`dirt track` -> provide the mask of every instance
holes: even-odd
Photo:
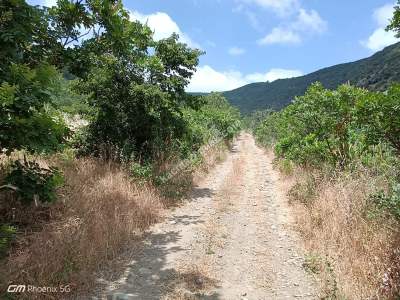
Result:
[[[278,186],[278,175],[272,168],[271,158],[255,145],[253,137],[248,134],[242,134],[235,143],[226,160],[215,168],[193,191],[192,199],[173,211],[165,221],[153,227],[146,237],[140,251],[130,263],[123,278],[109,285],[108,292],[103,298],[114,299],[281,299],[318,299],[313,279],[305,271],[302,266],[304,256],[299,245],[299,239],[292,228],[292,217],[285,198]]]

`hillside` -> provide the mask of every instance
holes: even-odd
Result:
[[[320,81],[327,88],[334,88],[343,83],[349,82],[357,86],[365,87],[371,90],[383,90],[387,88],[390,82],[396,81],[400,81],[400,42],[390,46],[368,58],[348,63],[341,64],[319,70],[304,76],[294,78],[277,80],[273,82],[262,82],[249,84],[231,91],[224,92],[224,96],[234,105],[238,107],[242,113],[247,113],[255,110],[269,108],[276,109],[280,109],[287,105],[295,96],[304,94],[308,86],[315,81]]]

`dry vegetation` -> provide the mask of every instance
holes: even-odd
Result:
[[[211,277],[209,269],[203,265],[200,266],[196,265],[191,265],[182,267],[179,273],[171,281],[166,288],[167,294],[161,299],[166,300],[182,300],[199,299],[198,295],[203,295],[208,293],[216,287],[217,287],[218,282]]]
[[[8,208],[6,203],[18,203],[11,200],[12,194],[3,194],[0,209],[5,212],[13,211],[14,215],[9,217],[22,228],[30,228],[24,232],[19,232],[7,260],[2,262],[0,279],[2,291],[10,283],[21,282],[38,286],[50,286],[71,285],[71,296],[84,293],[93,287],[96,272],[103,270],[117,258],[152,224],[160,220],[163,209],[175,204],[178,199],[166,198],[160,194],[166,192],[155,188],[150,184],[132,179],[120,166],[91,159],[67,159],[51,158],[51,163],[59,166],[64,171],[65,185],[59,192],[59,199],[55,204],[24,207],[22,205],[13,209]],[[190,172],[183,172],[174,177],[171,188],[179,186],[185,191],[217,162],[223,158],[226,148],[225,144],[221,143],[208,149],[202,162],[194,174]],[[41,159],[41,165],[46,165],[48,161]],[[37,294],[38,299],[44,294]],[[33,294],[27,294],[31,299]]]
[[[368,196],[372,194],[379,189],[387,187],[387,183],[381,178],[373,175],[367,170],[359,170],[348,174],[342,173],[337,174],[335,178],[325,178],[322,172],[309,171],[297,168],[289,176],[290,170],[287,165],[278,162],[280,169],[287,175],[285,181],[288,193],[292,203],[296,208],[298,227],[304,238],[306,248],[309,253],[306,258],[305,268],[316,275],[321,284],[321,298],[370,299],[394,298],[399,291],[400,281],[400,261],[399,257],[400,243],[399,224],[391,216],[374,211]]]
[[[8,282],[21,282],[38,286],[54,286],[70,284],[72,292],[88,288],[95,271],[102,267],[120,253],[126,243],[151,224],[156,221],[162,206],[161,201],[155,190],[147,186],[138,186],[130,181],[124,172],[115,166],[87,159],[82,159],[74,161],[64,168],[66,183],[65,187],[61,193],[62,200],[56,205],[45,209],[37,207],[36,211],[46,212],[48,222],[43,222],[41,230],[32,233],[20,234],[5,267],[4,275]],[[31,213],[27,207],[26,214]],[[26,217],[21,214],[21,219]],[[37,217],[34,222],[38,223]]]

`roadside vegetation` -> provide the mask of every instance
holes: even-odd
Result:
[[[325,89],[320,83],[314,83],[304,95],[296,98],[294,102],[281,111],[270,113],[254,130],[258,142],[267,147],[271,147],[275,150],[277,167],[290,178],[294,179],[288,194],[291,200],[299,209],[299,228],[304,237],[310,254],[307,260],[307,268],[314,273],[318,273],[323,287],[323,297],[332,298],[364,299],[369,298],[395,298],[399,296],[400,274],[399,246],[400,242],[400,171],[400,86],[395,84],[385,92],[372,92],[348,85],[343,85],[334,90]]]
[[[29,5],[23,0],[6,1],[0,3],[0,270],[0,286],[2,293],[10,283],[56,287],[68,285],[72,295],[86,292],[93,282],[96,272],[102,270],[150,225],[158,220],[162,210],[183,197],[190,188],[195,171],[212,163],[240,129],[240,114],[219,94],[193,96],[186,93],[185,88],[196,69],[201,51],[189,48],[175,35],[156,42],[149,27],[138,22],[132,22],[121,1],[58,1],[57,6],[50,8]]]
[[[298,224],[309,253],[305,259],[304,268],[319,278],[321,285],[321,297],[325,299],[398,299],[400,295],[400,110],[400,85],[395,83],[388,87],[385,91],[375,92],[349,85],[343,85],[334,90],[325,89],[320,83],[313,83],[304,95],[296,98],[290,105],[278,112],[271,112],[260,122],[254,117],[253,128],[257,141],[266,147],[274,150],[276,167],[286,176],[289,199],[298,211]],[[400,3],[399,1],[388,29],[395,31],[398,37],[400,33]]]

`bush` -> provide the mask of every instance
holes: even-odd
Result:
[[[23,204],[30,204],[33,200],[38,200],[42,202],[53,202],[56,198],[56,188],[63,184],[63,178],[61,173],[56,167],[50,167],[49,169],[40,167],[38,163],[31,161],[27,161],[21,162],[17,160],[11,165],[11,169],[5,180],[5,184],[15,187],[17,195]]]
[[[126,30],[138,38],[130,39],[123,52],[115,49],[114,41],[110,41],[107,45],[109,54],[100,54],[92,58],[93,66],[90,70],[77,84],[80,92],[90,95],[88,101],[92,113],[91,122],[87,128],[86,147],[86,152],[93,155],[101,156],[104,145],[112,149],[113,155],[105,158],[126,161],[139,158],[155,159],[160,152],[169,152],[186,133],[187,129],[183,116],[183,110],[187,107],[195,106],[195,100],[184,92],[184,88],[188,83],[198,62],[200,51],[191,49],[178,41],[178,36],[174,35],[158,42],[153,41],[151,33],[147,26],[126,21]],[[148,51],[148,47],[154,47],[154,54],[150,55]],[[130,51],[132,49],[139,49],[139,42],[141,50]]]
[[[385,193],[382,191],[372,195],[370,197],[373,201],[377,208],[384,210],[393,215],[396,219],[400,221],[400,184],[397,183],[392,187],[390,192],[389,193]]]
[[[275,144],[275,151],[279,157],[289,159],[300,165],[310,165],[321,169],[326,163],[343,169],[355,160],[368,159],[369,154],[373,154],[380,147],[382,157],[387,156],[383,151],[392,156],[399,153],[400,114],[399,110],[400,104],[400,86],[394,85],[387,93],[379,92],[373,92],[343,84],[336,90],[325,89],[319,82],[311,85],[304,95],[296,98],[294,102],[280,112],[270,114],[255,130],[256,137],[261,144],[270,146]]]
[[[150,179],[153,173],[152,166],[152,165],[148,163],[142,165],[136,162],[132,162],[130,166],[130,175],[140,180],[145,180]]]
[[[311,86],[303,96],[296,98],[294,102],[281,111],[269,115],[255,130],[256,137],[259,143],[274,148],[279,166],[284,166],[290,162],[297,167],[295,174],[296,182],[289,191],[290,199],[299,201],[303,205],[295,205],[299,210],[299,227],[312,251],[326,255],[332,261],[319,276],[325,283],[322,289],[328,299],[339,298],[342,294],[350,298],[363,298],[380,297],[393,299],[389,295],[398,295],[399,278],[398,265],[398,245],[400,214],[400,109],[400,85],[394,85],[386,92],[372,92],[347,85],[341,86],[335,90],[327,90],[317,83]],[[306,260],[306,267],[314,272],[318,271],[318,261],[311,257]]]
[[[11,243],[15,236],[16,231],[16,227],[6,224],[0,224],[0,259],[4,257],[6,255]]]

